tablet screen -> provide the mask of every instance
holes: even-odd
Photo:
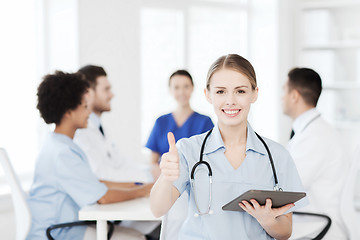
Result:
[[[240,202],[244,200],[248,201],[250,204],[250,199],[255,199],[261,205],[265,205],[267,197],[268,199],[269,197],[272,201],[272,206],[273,208],[277,208],[285,205],[290,203],[294,203],[299,200],[306,196],[306,192],[292,192],[280,191],[258,190],[248,190],[248,191],[242,194],[223,206],[222,209],[228,211],[244,211],[239,205]]]

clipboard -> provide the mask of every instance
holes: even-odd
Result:
[[[294,203],[299,200],[306,196],[306,192],[293,192],[281,191],[261,190],[249,190],[229,202],[221,208],[225,211],[245,211],[238,205],[241,201],[245,200],[250,203],[249,199],[255,199],[261,205],[265,205],[267,197],[272,200],[272,208],[277,208],[285,205],[290,203]]]

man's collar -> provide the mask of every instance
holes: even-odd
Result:
[[[101,124],[101,120],[100,120],[99,116],[98,116],[93,112],[89,115],[89,119],[96,128],[99,128]]]
[[[311,109],[306,111],[296,118],[293,124],[293,129],[296,135],[297,132],[301,132],[308,123],[314,118],[320,115],[320,113],[315,109],[317,108],[313,108]]]

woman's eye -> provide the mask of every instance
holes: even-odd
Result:
[[[243,90],[238,90],[238,93],[242,94],[246,92]]]
[[[223,90],[219,90],[215,93],[218,94],[223,94],[225,92]]]

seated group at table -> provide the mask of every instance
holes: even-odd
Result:
[[[78,221],[78,210],[87,205],[97,203],[101,204],[119,202],[149,195],[152,185],[145,183],[141,185],[134,182],[117,182],[99,179],[93,171],[90,165],[86,154],[73,140],[77,129],[88,127],[88,122],[93,125],[92,118],[88,119],[93,109],[97,112],[102,104],[105,109],[112,96],[109,84],[106,78],[99,78],[97,85],[89,85],[85,74],[75,73],[64,73],[59,71],[52,74],[46,75],[38,88],[37,96],[38,100],[37,108],[45,122],[49,124],[55,124],[55,131],[50,133],[40,151],[36,164],[33,183],[30,190],[28,201],[32,216],[32,225],[27,239],[45,239],[46,229],[51,225]],[[94,227],[78,226],[69,228],[62,228],[52,231],[51,235],[56,239],[90,239],[95,237]],[[115,225],[115,229],[112,240],[118,236],[123,239],[146,239],[146,234],[125,226]],[[108,151],[105,155],[114,153]],[[103,137],[100,130],[98,134]]]

